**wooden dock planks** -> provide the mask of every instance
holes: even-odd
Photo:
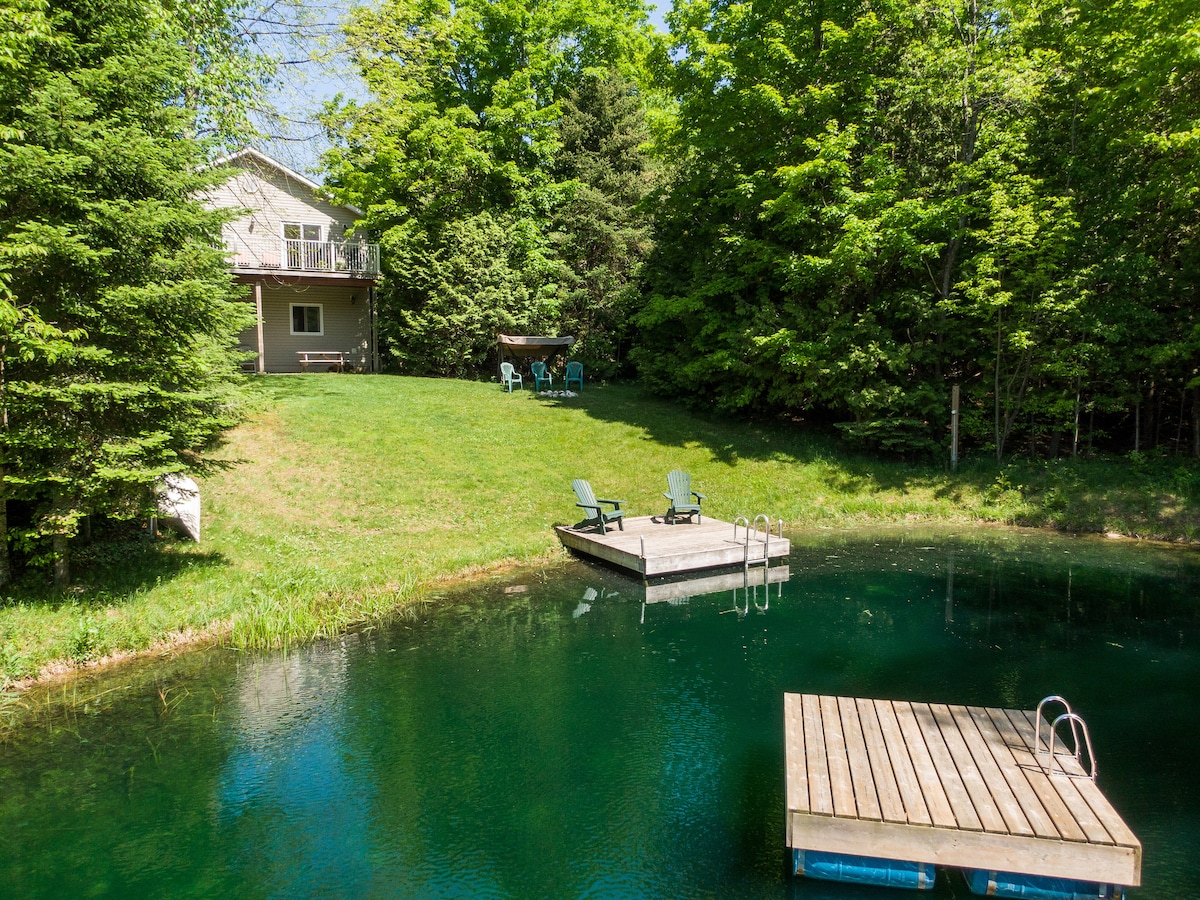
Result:
[[[1053,774],[1046,773],[1048,726],[1043,724],[1040,756],[1036,751],[1034,712],[788,693],[784,697],[789,847],[1134,886],[1140,883],[1141,844],[1073,757],[1056,753]]]
[[[746,528],[707,517],[701,523],[680,522],[674,525],[666,524],[659,516],[625,518],[623,531],[611,524],[604,535],[595,527],[579,529],[568,526],[556,526],[555,530],[564,546],[583,555],[602,560],[648,578],[703,569],[742,565],[746,558]],[[789,539],[773,535],[765,541],[761,532],[752,533],[749,545],[750,563],[786,557],[790,552]]]

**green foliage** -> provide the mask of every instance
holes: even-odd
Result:
[[[100,8],[68,2],[28,5],[29,15],[42,17],[47,29],[33,28],[17,48],[22,65],[0,66],[0,269],[3,279],[0,314],[0,501],[19,498],[35,505],[33,526],[15,535],[34,555],[54,560],[57,581],[66,581],[66,541],[91,511],[133,516],[147,508],[152,481],[167,472],[203,468],[197,453],[234,421],[232,337],[247,323],[244,307],[236,302],[219,243],[221,218],[194,199],[219,173],[203,169],[203,148],[189,137],[196,114],[179,102],[189,61],[175,26],[155,7],[127,0]]]
[[[642,146],[648,138],[643,113],[634,85],[615,73],[586,75],[564,103],[559,129],[561,147],[553,174],[564,184],[564,199],[555,211],[551,225],[561,297],[557,328],[577,338],[572,354],[583,361],[594,376],[605,377],[618,372],[630,340],[629,323],[640,302],[640,268],[651,247],[650,220],[642,204],[656,177]]]
[[[405,371],[430,372],[460,376],[477,370],[481,360],[495,349],[495,334],[529,328],[534,331],[548,324],[543,308],[548,298],[539,295],[532,275],[546,266],[538,236],[523,232],[524,221],[508,216],[498,220],[486,211],[449,222],[435,234],[414,235],[407,229],[386,232],[381,246],[388,257],[391,289],[383,292],[380,301],[380,332],[397,367]]]
[[[380,289],[381,335],[399,370],[451,375],[480,369],[500,330],[539,334],[590,323],[578,317],[580,281],[574,261],[560,258],[552,233],[556,209],[572,208],[556,221],[568,244],[590,240],[575,233],[596,197],[584,194],[569,161],[561,167],[563,102],[587,75],[613,70],[627,78],[644,78],[643,62],[649,47],[643,7],[628,0],[609,0],[585,6],[566,2],[467,0],[452,5],[440,0],[392,0],[374,8],[360,8],[346,28],[346,38],[375,99],[330,111],[327,120],[338,147],[329,154],[330,185],[367,212],[367,225],[380,235],[385,279]],[[600,276],[589,287],[607,304],[621,306],[628,281],[623,272],[610,281]],[[592,351],[606,354],[600,333]]]
[[[1164,397],[1200,389],[1200,328],[1195,324],[1200,218],[1200,37],[1194,3],[1088,3],[1052,12],[1009,0],[932,5],[903,3],[730,3],[693,0],[676,5],[670,17],[675,54],[671,75],[680,106],[674,129],[658,136],[657,147],[678,164],[677,175],[656,213],[656,248],[646,270],[647,302],[639,315],[638,367],[655,388],[731,410],[815,410],[845,421],[844,433],[881,448],[910,452],[945,445],[950,387],[963,386],[963,442],[1005,458],[1015,446],[1045,453],[1096,413],[1113,421],[1143,398],[1150,442],[1158,440]]]

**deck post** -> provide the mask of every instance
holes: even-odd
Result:
[[[265,354],[262,285],[260,281],[254,281],[254,294],[256,317],[257,356],[256,365],[256,372],[260,374],[265,373]]]

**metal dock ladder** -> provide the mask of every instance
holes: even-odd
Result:
[[[743,515],[739,515],[734,522],[734,541],[737,542],[739,522],[743,528],[744,558],[744,567],[748,568],[751,565],[766,565],[769,560],[769,547],[771,535],[771,525],[769,517],[765,514],[757,514],[752,521]],[[761,558],[751,558],[750,549],[752,540],[762,544],[763,549]],[[777,519],[778,539],[782,540],[782,519]],[[758,530],[761,521],[763,530]]]
[[[1088,777],[1095,782],[1097,775],[1097,767],[1092,744],[1086,724],[1082,717],[1072,711],[1067,701],[1061,696],[1053,695],[1045,698],[1038,704],[1036,715],[1035,750],[1040,765],[1042,753],[1041,730],[1043,718],[1042,711],[1047,704],[1057,704],[1062,706],[1065,712],[1055,718],[1049,726],[1050,736],[1048,750],[1048,759],[1044,768],[1048,774],[1055,774],[1054,761],[1058,727],[1061,723],[1068,722],[1071,728],[1072,749],[1068,755],[1073,757],[1083,773],[1081,756],[1082,750],[1086,748],[1089,770],[1086,774],[1071,773],[1060,767],[1059,773],[1072,777]],[[1066,749],[1066,740],[1062,744]],[[1082,733],[1083,742],[1079,741]]]

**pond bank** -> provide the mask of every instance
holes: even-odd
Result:
[[[552,566],[563,558],[551,526],[577,520],[571,478],[587,477],[600,494],[627,498],[632,514],[660,514],[666,471],[682,467],[706,496],[705,511],[722,518],[765,511],[794,529],[852,528],[879,523],[1009,524],[1188,541],[1200,534],[1200,469],[1182,460],[1053,461],[1007,465],[967,464],[957,473],[852,454],[800,423],[747,423],[697,415],[643,395],[635,385],[589,387],[577,398],[545,398],[483,383],[411,378],[313,376],[254,379],[262,411],[231,434],[222,454],[231,467],[204,482],[205,541],[199,546],[168,540],[152,544],[137,534],[76,549],[76,569],[82,580],[67,594],[50,594],[29,579],[8,589],[0,613],[0,681],[8,691],[39,677],[111,659],[210,642],[246,649],[296,645],[393,616],[409,604],[430,600],[454,581],[518,565]]]

